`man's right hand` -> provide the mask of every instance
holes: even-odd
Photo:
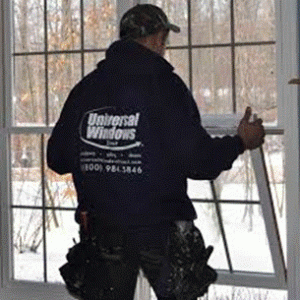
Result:
[[[247,107],[244,117],[242,118],[238,127],[238,134],[241,138],[243,142],[244,148],[245,150],[249,149],[250,150],[260,147],[264,142],[265,133],[264,128],[262,124],[263,123],[262,119],[258,119],[253,121],[254,122],[250,122],[250,118],[252,113],[251,107]]]

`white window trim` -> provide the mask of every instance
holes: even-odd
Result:
[[[282,76],[282,80],[281,84],[283,88],[282,98],[285,106],[284,112],[285,112],[284,118],[286,154],[286,184],[287,218],[287,239],[288,247],[287,251],[288,283],[288,299],[293,300],[299,299],[300,291],[300,250],[299,246],[300,240],[300,235],[299,231],[300,227],[300,205],[299,201],[300,197],[300,184],[299,180],[300,176],[299,157],[299,131],[300,121],[299,123],[300,94],[299,86],[295,85],[288,85],[290,79],[300,77],[299,66],[299,48],[300,44],[299,39],[299,9],[300,1],[296,0],[282,1],[282,18],[283,22],[282,31],[282,63],[281,68]]]
[[[299,246],[300,238],[299,234],[300,194],[299,177],[300,179],[299,156],[299,90],[298,86],[291,86],[287,84],[288,80],[299,76],[299,48],[298,0],[282,1],[279,13],[281,12],[280,19],[284,20],[282,29],[277,40],[282,53],[278,59],[278,86],[283,87],[279,92],[283,107],[283,116],[279,118],[284,121],[283,126],[285,130],[286,152],[287,205],[288,257],[288,291],[290,300],[297,300],[300,293],[300,251]],[[16,282],[10,280],[10,258],[6,255],[11,251],[7,238],[10,228],[9,205],[8,201],[2,201],[10,198],[8,182],[9,170],[2,167],[0,171],[0,213],[1,220],[0,245],[0,298],[9,300],[30,299],[72,299],[62,285],[26,282]],[[9,110],[5,105],[5,99],[9,99],[10,91],[10,48],[10,14],[7,10],[10,0],[0,1],[0,71],[1,75],[0,86],[0,160],[2,166],[7,165],[8,144],[7,139],[9,127],[3,117]],[[235,285],[245,285],[242,273],[239,278],[219,271],[219,278]],[[272,284],[273,279],[266,275],[263,286],[261,280],[256,284],[267,288],[277,288]],[[119,17],[127,9],[124,5],[119,12]],[[120,0],[125,6],[126,0]],[[253,283],[258,279],[254,278],[251,283]]]

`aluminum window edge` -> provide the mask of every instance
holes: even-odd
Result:
[[[9,164],[9,160],[8,156],[9,150],[9,136],[7,128],[8,124],[8,117],[10,114],[10,109],[8,109],[8,101],[11,97],[11,87],[10,89],[11,81],[11,51],[10,47],[11,45],[10,41],[11,27],[11,4],[9,0],[3,0],[0,4],[0,40],[1,44],[0,48],[1,68],[1,75],[0,90],[1,88],[0,104],[0,159],[2,166],[0,170],[0,215],[1,219],[0,224],[1,224],[0,241],[0,257],[1,255],[0,266],[1,270],[0,277],[0,295],[2,295],[3,290],[9,281],[11,268],[11,257],[10,253],[11,247],[11,238],[9,208],[10,191],[9,190],[9,172],[8,168]]]
[[[0,132],[0,160],[3,167],[1,168],[0,173],[0,200],[1,198],[0,207],[0,224],[1,228],[0,237],[0,266],[1,270],[0,277],[0,297],[1,299],[2,288],[8,285],[9,280],[12,276],[11,275],[12,257],[11,253],[12,245],[11,238],[12,240],[12,235],[10,223],[10,209],[9,205],[10,193],[9,184],[8,153],[9,149],[8,140],[8,135],[2,129]]]
[[[274,274],[263,274],[259,273],[241,272],[237,272],[231,273],[228,271],[218,270],[218,279],[216,283],[218,285],[224,285],[237,286],[253,288],[277,289],[286,290],[287,286],[284,282],[280,281]]]
[[[2,129],[4,126],[2,118],[3,114],[3,99],[4,101],[3,93],[1,92],[0,95],[0,160],[3,161],[3,149],[1,141],[4,133],[3,134]],[[0,44],[3,45],[2,32],[3,34],[3,27],[2,23],[3,19],[3,11],[2,7],[3,7],[2,2],[0,2]],[[3,190],[1,184],[3,181],[2,175],[3,176],[2,172],[0,170],[0,216],[2,221],[2,210],[3,212],[2,206],[1,199],[3,199]],[[1,251],[0,252],[0,295],[1,293],[2,284],[3,272],[3,255]],[[0,49],[0,66],[1,78],[3,79],[4,72],[3,69],[3,51],[4,50]],[[2,231],[0,231],[0,249],[4,248],[3,247],[2,245],[3,241],[2,236]],[[3,91],[3,80],[1,80],[0,83],[0,91],[1,91]],[[2,229],[3,228],[3,224],[0,224]]]
[[[3,7],[1,9],[3,16],[3,28],[2,32],[3,36],[2,44],[3,50],[2,48],[3,54],[3,72],[4,70],[3,78],[4,88],[3,86],[4,99],[3,116],[4,120],[3,121],[6,128],[11,126],[11,119],[10,117],[12,113],[12,107],[11,103],[12,95],[12,45],[11,41],[12,37],[12,20],[11,22],[12,14],[12,1],[7,0],[3,0],[2,3]]]
[[[5,76],[4,67],[4,20],[4,16],[3,1],[1,1],[0,4],[0,46],[1,44],[0,51],[0,72],[1,72],[0,89],[0,128],[4,128],[4,118],[3,120],[4,112],[4,85],[5,87],[4,80],[4,74]]]
[[[299,246],[300,238],[299,232],[300,212],[300,188],[299,179],[300,175],[299,158],[299,113],[300,101],[299,87],[296,85],[289,85],[288,82],[291,78],[299,76],[299,8],[300,4],[298,0],[282,1],[283,35],[283,74],[284,82],[282,82],[283,90],[283,97],[286,103],[284,119],[285,133],[285,158],[286,166],[285,170],[286,178],[286,192],[287,214],[287,259],[288,281],[288,300],[295,300],[299,299],[300,291],[300,250]]]
[[[276,276],[280,282],[286,282],[286,270],[280,235],[277,223],[277,220],[273,202],[267,170],[264,158],[264,154],[262,148],[260,148],[255,150],[251,151],[251,156],[257,183],[260,201],[265,222],[266,230],[269,242],[270,251],[271,251],[272,260]]]

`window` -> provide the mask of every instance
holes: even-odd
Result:
[[[115,0],[111,1],[105,0],[74,1],[66,0],[5,0],[0,3],[1,11],[0,33],[2,48],[0,66],[4,77],[0,84],[1,92],[0,120],[1,124],[0,149],[10,150],[1,152],[1,161],[5,167],[0,171],[1,185],[1,199],[2,223],[7,233],[8,242],[2,242],[1,267],[2,291],[7,299],[34,299],[41,295],[48,298],[68,299],[64,289],[56,283],[63,283],[56,269],[65,262],[66,249],[72,246],[72,237],[78,238],[77,227],[74,221],[76,199],[70,176],[61,177],[47,169],[45,161],[46,142],[68,93],[77,81],[93,69],[98,61],[104,57],[105,48],[118,37],[118,24],[121,14],[138,1]],[[278,72],[280,43],[279,26],[280,0],[176,0],[168,1],[139,1],[156,4],[163,8],[173,22],[181,26],[181,34],[171,34],[167,57],[192,91],[209,132],[217,135],[235,132],[232,125],[249,104],[264,119],[268,128],[264,151],[282,247],[286,259],[284,145],[281,115],[282,105],[278,96]],[[206,243],[214,245],[215,249],[210,261],[211,265],[219,270],[219,284],[226,285],[286,289],[284,269],[277,268],[280,259],[270,244],[270,239],[276,233],[264,215],[252,160],[249,153],[245,153],[235,163],[231,171],[223,173],[215,182],[189,181],[189,194],[193,200],[198,213],[197,224],[203,233]],[[215,286],[207,297],[220,297],[227,294],[225,286]],[[273,292],[271,299],[285,299],[286,292]],[[26,291],[22,296],[13,291],[19,289]],[[50,287],[52,292],[47,297],[43,292]],[[239,288],[235,287],[236,296],[243,293]],[[261,291],[262,295],[270,293]]]

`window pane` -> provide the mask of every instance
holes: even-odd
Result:
[[[44,57],[39,55],[33,56],[20,56],[14,58],[14,81],[13,92],[12,111],[13,109],[12,118],[12,123],[16,126],[21,126],[40,125],[45,124],[45,80]]]
[[[237,42],[264,41],[268,41],[275,40],[275,1],[273,0],[236,0],[234,1],[235,25],[235,36]]]
[[[218,199],[223,200],[228,200],[259,201],[258,189],[257,188],[256,179],[253,168],[251,158],[249,151],[246,151],[242,156],[241,154],[235,162],[234,162],[232,167],[229,171],[225,171],[221,173],[219,177],[214,181],[217,194]]]
[[[232,113],[233,109],[232,98],[231,59],[231,53],[230,48],[213,48],[209,49],[193,49],[193,94],[202,114],[215,114]]]
[[[14,51],[17,52],[44,51],[44,1],[42,0],[27,1],[21,0],[12,1],[13,5],[14,23]]]
[[[66,100],[71,90],[74,86],[81,78],[81,56],[78,54],[62,54],[58,55],[50,55],[49,58],[48,68],[49,70],[49,115],[50,124],[56,122],[60,114],[62,107]]]
[[[103,59],[105,58],[105,52],[96,52],[94,53],[86,53],[85,56],[85,65],[84,69],[85,71],[85,75],[86,75],[97,68],[97,64]]]
[[[80,33],[81,35],[80,24],[80,14],[79,1],[73,0],[49,0],[47,1],[48,35],[48,46],[49,50],[69,50],[78,49],[81,43]]]
[[[245,271],[273,273],[274,271],[272,263],[270,250],[263,217],[260,205],[221,204],[221,208],[224,225],[233,267],[233,270],[238,271]]]
[[[209,289],[208,296],[207,300],[246,300],[283,300],[287,300],[288,292],[280,290],[274,290],[260,289],[243,287],[231,286],[212,285]]]
[[[84,37],[85,49],[100,49],[107,48],[112,42],[118,38],[119,34],[119,28],[117,22],[117,15],[116,0],[94,0],[90,1],[84,1],[84,18],[85,22],[84,31]]]
[[[41,210],[21,209],[13,209],[13,235],[14,257],[14,265],[13,269],[14,273],[14,279],[21,280],[40,281],[44,281],[43,272],[44,272],[43,255],[43,219]]]
[[[12,201],[13,205],[19,205],[42,206],[42,198],[41,173],[40,175],[41,167],[41,156],[40,139],[38,135],[25,135],[11,135],[11,142],[12,168],[11,170],[12,180]]]
[[[53,220],[49,225],[49,229],[47,232],[47,266],[48,274],[47,278],[49,282],[62,283],[64,282],[59,272],[59,268],[67,262],[66,257],[69,248],[70,248],[74,245],[73,238],[75,238],[76,242],[79,243],[79,236],[78,232],[79,228],[78,224],[74,221],[74,212],[65,212],[57,210],[53,211],[47,211],[47,217]]]
[[[212,192],[211,187],[209,181],[200,180],[196,180],[188,179],[188,192],[187,190],[188,196],[192,199],[208,199],[213,200]]]
[[[192,41],[193,45],[225,43],[230,43],[230,1],[199,0],[192,0],[191,3],[192,34]]]
[[[188,51],[186,50],[167,50],[166,53],[165,58],[172,64],[175,69],[174,72],[178,74],[180,76],[187,86],[189,86],[189,64]]]
[[[181,31],[178,33],[170,32],[169,40],[170,46],[187,45],[188,43],[188,14],[187,1],[179,0],[175,0],[171,1],[167,0],[150,0],[146,1],[143,1],[143,3],[147,3],[155,5],[161,8],[166,14],[170,22],[180,27]]]
[[[251,106],[254,112],[259,114],[266,123],[272,123],[276,126],[277,118],[277,101],[276,78],[276,59],[275,46],[248,46],[246,47],[240,47],[236,48],[236,72],[237,104],[238,112],[244,113],[246,106]]]
[[[61,176],[47,168],[46,173],[46,183],[45,181],[46,187],[46,206],[53,207],[68,207],[77,208],[77,201],[76,192],[73,183],[72,176],[69,174]]]
[[[206,246],[211,245],[215,248],[208,262],[212,267],[218,269],[229,270],[224,248],[223,240],[221,234],[217,215],[214,203],[194,203],[198,218],[195,221],[195,225],[198,227],[202,234]]]

